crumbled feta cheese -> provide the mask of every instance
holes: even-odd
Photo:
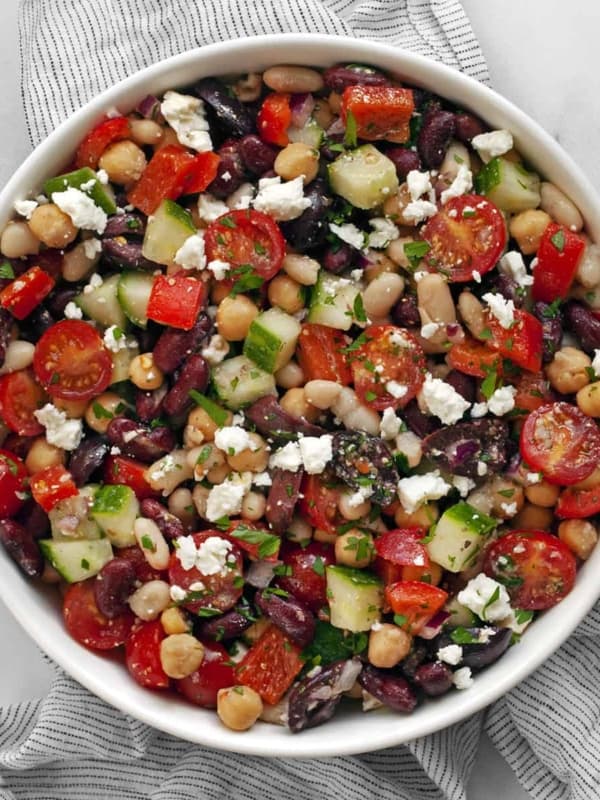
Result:
[[[486,463],[483,461],[478,461],[477,466],[477,474],[478,476],[482,476],[486,475],[488,471],[488,467]]]
[[[227,565],[229,553],[233,550],[233,545],[230,541],[218,536],[210,536],[201,543],[197,550],[195,565],[198,570],[204,575],[208,576],[218,574],[226,574],[228,569]]]
[[[461,196],[470,191],[473,185],[472,173],[466,164],[460,164],[458,172],[451,185],[441,193],[441,201],[443,205],[449,200]]]
[[[517,283],[518,286],[525,287],[533,284],[533,276],[528,274],[522,254],[517,251],[507,251],[501,258],[499,262],[498,268],[500,272],[506,275]]]
[[[243,183],[240,187],[231,194],[229,196],[226,200],[226,204],[230,210],[243,210],[249,208],[252,200],[255,194],[255,190],[253,184],[249,183]]]
[[[98,239],[94,238],[90,238],[83,241],[83,248],[85,257],[92,261],[102,250],[102,242]]]
[[[512,517],[516,515],[518,509],[516,502],[508,503],[501,502],[500,507],[507,517]]]
[[[496,416],[501,416],[511,411],[515,405],[516,388],[512,386],[505,386],[495,390],[487,402],[489,410]]]
[[[536,257],[532,259],[532,260],[530,263],[530,268],[532,272],[534,271],[537,266],[539,262],[539,259]]]
[[[230,209],[224,202],[209,193],[204,193],[199,195],[197,205],[199,217],[207,223],[212,223],[219,217],[227,213]]]
[[[420,392],[420,399],[429,413],[436,416],[446,425],[453,424],[460,420],[471,404],[467,401],[449,384],[438,378],[434,378],[428,373]]]
[[[470,688],[474,682],[472,676],[471,669],[468,667],[463,667],[453,672],[452,680],[455,687],[460,690],[464,690]]]
[[[370,630],[377,631],[381,630],[383,629],[383,625],[380,621],[376,621],[372,623]]]
[[[171,454],[167,454],[156,462],[150,473],[150,477],[151,481],[160,481],[176,468],[176,462]]]
[[[528,472],[526,476],[526,477],[528,484],[535,484],[541,482],[542,478],[542,477],[541,473],[529,472]]]
[[[473,272],[473,278],[476,283],[481,283],[481,273],[475,270]]]
[[[439,648],[436,655],[438,660],[453,666],[459,664],[463,656],[463,651],[461,646],[456,644],[452,644]]]
[[[254,474],[252,480],[253,484],[260,487],[268,487],[272,485],[272,479],[270,474],[266,471],[260,473]]]
[[[107,172],[103,169],[99,169],[97,172],[97,178],[99,182],[103,185],[107,185],[109,181],[109,177]]]
[[[175,549],[176,557],[184,570],[188,571],[195,567],[197,550],[194,540],[192,536],[186,536],[184,537],[178,537],[175,541]]]
[[[419,200],[409,203],[402,212],[402,217],[408,222],[410,221],[418,223],[432,216],[437,213],[437,207],[435,203],[427,200]]]
[[[201,354],[204,359],[212,366],[215,366],[223,361],[229,351],[229,344],[225,338],[219,334],[215,334],[211,338],[207,346],[202,349]]]
[[[354,248],[359,250],[365,247],[366,234],[355,225],[351,223],[347,223],[340,225],[329,223],[330,230],[340,239]]]
[[[175,254],[174,259],[175,263],[187,270],[200,270],[205,268],[206,262],[204,236],[202,232],[198,232],[188,237]]]
[[[372,496],[373,492],[372,487],[368,486],[362,486],[356,491],[348,496],[348,505],[352,508],[357,508],[365,502]]]
[[[213,275],[216,280],[222,280],[226,278],[227,274],[231,268],[231,263],[217,259],[210,261],[207,265],[207,269],[212,272]]]
[[[515,321],[514,315],[515,307],[512,300],[506,300],[501,294],[488,292],[481,297],[488,305],[491,313],[498,321],[501,326],[505,329],[511,328]]]
[[[384,217],[378,217],[369,219],[369,223],[374,230],[368,236],[368,246],[375,249],[381,249],[386,247],[392,241],[398,238],[400,233],[398,227],[390,220]]]
[[[477,484],[471,479],[467,477],[455,475],[452,479],[453,486],[457,489],[461,497],[466,497],[469,493]]]
[[[213,150],[209,130],[209,125],[206,119],[203,101],[196,97],[182,94],[172,91],[166,91],[161,104],[161,113],[171,127],[176,132],[179,143],[198,152]]]
[[[235,515],[240,513],[243,499],[246,492],[245,486],[232,480],[228,480],[223,483],[213,486],[209,493],[207,500],[206,517],[209,521],[215,521],[225,516]]]
[[[435,322],[430,322],[432,323],[427,323],[421,327],[421,336],[426,339],[430,339],[443,327],[445,327],[445,323]]]
[[[600,376],[600,349],[594,349],[594,355],[591,366],[596,376]]]
[[[332,443],[332,435],[326,434],[319,437],[314,437],[304,436],[299,441],[299,447],[305,471],[309,474],[321,474],[333,456]]]
[[[421,475],[414,475],[400,480],[398,484],[398,496],[405,511],[410,514],[417,510],[423,503],[429,500],[436,500],[446,495],[452,488],[441,476],[439,470]]]
[[[70,319],[82,319],[83,315],[82,311],[73,301],[69,301],[66,305],[64,309],[64,314],[65,318]]]
[[[83,433],[83,427],[81,419],[68,419],[66,413],[50,403],[46,403],[41,409],[34,411],[34,415],[38,421],[46,430],[46,439],[48,443],[60,448],[71,451],[77,448],[81,440]]]
[[[169,591],[170,597],[173,602],[178,603],[183,602],[187,596],[187,592],[181,587],[176,585],[172,585]]]
[[[350,272],[350,276],[353,281],[359,283],[362,279],[364,274],[364,270],[362,269],[354,269]]]
[[[258,445],[251,439],[247,431],[241,427],[237,426],[231,426],[218,429],[215,433],[214,440],[217,447],[224,452],[231,455],[235,455],[245,450],[249,450],[254,451],[258,449]]]
[[[303,175],[289,181],[282,182],[280,177],[259,179],[258,194],[252,203],[256,210],[269,214],[279,221],[286,221],[298,218],[311,204],[311,200],[303,195]]]
[[[24,217],[28,220],[30,220],[33,213],[38,206],[37,202],[33,200],[17,200],[14,204],[14,208],[16,212],[20,215]]]
[[[417,170],[411,170],[406,177],[406,182],[409,193],[413,202],[419,201],[423,194],[428,193],[432,191],[432,186],[429,172],[421,172]]]
[[[486,621],[493,622],[507,617],[511,613],[510,599],[506,588],[501,584],[483,573],[479,573],[476,577],[472,578],[464,589],[459,592],[457,596],[458,602],[469,609],[481,619]]]
[[[513,548],[513,553],[520,554],[526,552],[526,548],[524,544],[520,543]]]
[[[85,193],[89,193],[94,187],[98,181],[96,177],[94,177],[89,180],[81,184],[78,188]]]
[[[487,402],[481,402],[479,403],[475,403],[472,407],[470,413],[472,418],[478,418],[482,417],[486,415],[488,411],[488,407]]]
[[[272,454],[269,461],[269,466],[272,470],[277,468],[290,471],[295,473],[302,465],[302,457],[298,442],[289,442],[282,448]]]
[[[380,434],[383,439],[388,440],[394,439],[399,433],[402,425],[401,421],[397,416],[393,408],[389,407],[384,410],[380,424]]]
[[[117,455],[121,454],[121,449],[117,446],[112,446],[110,450],[110,454],[113,455]]]
[[[123,349],[127,349],[128,345],[127,339],[122,330],[115,325],[112,325],[105,330],[103,338],[104,346],[113,353],[116,353]]]
[[[95,204],[89,196],[80,190],[70,186],[64,192],[53,192],[52,201],[66,214],[70,217],[74,226],[81,229],[93,230],[100,234],[104,232],[108,219],[105,211]]]
[[[478,153],[483,162],[487,163],[496,157],[503,155],[513,148],[513,139],[512,134],[507,130],[501,129],[477,135],[471,141],[472,146]]]
[[[385,386],[386,392],[396,399],[402,398],[406,395],[408,391],[408,387],[394,380],[391,380],[386,382]]]
[[[389,336],[389,342],[394,345],[405,348],[407,347],[411,348],[413,346],[411,341],[406,337],[402,329],[396,329],[391,332]]]

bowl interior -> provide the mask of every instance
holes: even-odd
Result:
[[[563,642],[600,595],[600,586],[594,574],[600,569],[600,547],[580,571],[575,589],[560,605],[547,612],[533,624],[519,644],[508,651],[501,660],[477,676],[473,687],[426,703],[407,717],[381,710],[364,714],[357,707],[343,707],[327,725],[295,735],[280,727],[260,723],[243,735],[224,728],[214,713],[190,705],[171,694],[152,693],[136,685],[121,664],[86,650],[70,638],[63,627],[56,591],[30,584],[0,548],[0,596],[22,625],[44,651],[85,687],[116,707],[161,730],[190,741],[235,752],[280,757],[321,757],[369,751],[405,742],[455,723],[494,701],[534,670]],[[480,115],[492,126],[511,129],[517,147],[534,167],[564,190],[580,208],[593,239],[600,240],[600,202],[586,178],[546,132],[506,100],[462,74],[424,58],[379,43],[318,35],[280,35],[226,42],[176,56],[136,74],[101,94],[64,123],[25,161],[0,194],[0,222],[10,217],[13,202],[39,190],[44,179],[60,172],[85,132],[113,105],[126,112],[147,94],[187,85],[203,76],[262,70],[276,62],[326,66],[340,61],[369,63],[390,71],[408,82],[433,91]]]

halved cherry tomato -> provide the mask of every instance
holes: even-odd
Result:
[[[0,454],[0,518],[14,516],[22,507],[26,498],[25,494],[27,487],[27,471],[22,460],[9,451],[1,449]]]
[[[312,611],[316,613],[327,604],[325,567],[336,563],[332,546],[314,541],[304,547],[287,542],[283,545],[280,556],[286,566],[290,568],[291,574],[279,577],[277,582],[279,586],[309,607]]]
[[[35,350],[33,363],[34,371],[38,380],[51,396],[69,400],[89,400],[103,392],[110,383],[112,371],[112,359],[109,352],[105,349],[102,338],[96,329],[86,322],[75,320],[64,320],[53,325],[45,331],[37,343]]]
[[[473,280],[474,273],[485,274],[496,264],[504,249],[507,241],[506,225],[502,214],[498,208],[488,200],[478,195],[470,194],[450,199],[439,212],[428,220],[421,231],[422,238],[430,245],[430,249],[421,262],[424,268],[447,275],[450,282],[461,282]]]
[[[204,653],[204,658],[199,668],[188,676],[175,682],[176,689],[191,702],[204,708],[216,708],[218,690],[236,685],[236,678],[231,658],[223,646],[214,642],[203,641]]]
[[[514,380],[509,381],[514,384],[516,389],[515,400],[515,409],[529,411],[533,411],[542,406],[555,401],[557,397],[550,387],[549,381],[543,372],[524,372]]]
[[[403,566],[409,566],[428,567],[430,562],[427,550],[421,541],[426,535],[425,529],[417,527],[402,529],[396,529],[385,532],[375,539],[374,545],[378,556],[396,565]]]
[[[400,581],[385,587],[385,599],[396,615],[401,618],[396,620],[400,627],[412,634],[418,634],[426,624],[444,605],[449,596],[447,592],[433,585],[419,581]]]
[[[257,130],[263,141],[285,147],[289,142],[287,131],[291,123],[290,95],[282,93],[271,93],[265,99],[258,114],[257,123]]]
[[[397,143],[405,143],[410,137],[409,123],[414,109],[413,90],[398,87],[353,85],[344,90],[341,103],[341,117],[346,126],[349,114],[353,115],[356,125],[357,137],[368,141],[385,140]]]
[[[113,117],[102,121],[89,132],[80,144],[77,150],[75,164],[77,168],[88,167],[96,170],[100,158],[108,146],[115,141],[129,138],[131,134],[130,120],[123,116]]]
[[[589,517],[594,515],[600,513],[600,486],[596,486],[588,489],[577,489],[570,487],[562,491],[559,497],[555,510],[556,516],[562,519],[580,519]]]
[[[529,610],[540,610],[554,606],[570,592],[574,584],[576,575],[576,559],[564,543],[555,536],[545,532],[534,530],[519,530],[508,533],[492,543],[487,553],[484,564],[484,572],[489,576],[504,584],[511,598],[512,605],[517,608]]]
[[[515,364],[531,372],[539,372],[542,368],[543,334],[542,323],[530,313],[521,309],[515,309],[513,313],[514,321],[510,328],[506,329],[500,323],[491,313],[487,312],[487,328],[491,336],[488,343],[490,348],[497,351],[504,357],[511,360]]]
[[[138,684],[142,686],[154,689],[164,689],[169,687],[170,681],[162,666],[160,656],[160,645],[166,635],[160,620],[144,622],[137,621],[125,643],[125,657],[127,669]]]
[[[268,281],[280,270],[285,254],[285,240],[276,222],[269,215],[253,210],[237,210],[221,216],[207,227],[205,234],[205,247],[208,261],[217,260],[226,261],[232,265],[231,277],[240,281],[252,274]]]
[[[147,465],[126,457],[109,455],[105,460],[103,478],[105,483],[110,484],[123,484],[129,486],[135,493],[138,500],[160,497],[160,493],[152,489],[145,477]]]
[[[352,381],[352,375],[344,349],[348,344],[348,340],[342,331],[319,324],[305,323],[302,327],[298,340],[297,349],[297,357],[304,374],[305,381],[318,380],[334,381],[342,385],[349,385]]]
[[[50,292],[55,284],[55,280],[37,266],[33,266],[13,281],[0,292],[0,306],[6,309],[15,317],[20,320],[25,319],[42,301]]]
[[[558,298],[565,298],[573,281],[585,249],[585,242],[582,237],[571,231],[567,227],[551,222],[543,233],[537,253],[537,264],[533,273],[532,295],[534,300],[551,303]]]
[[[575,406],[565,402],[559,402],[542,406],[529,414],[525,421],[521,432],[520,443],[521,454],[528,466],[543,473],[545,479],[554,484],[571,485],[583,480],[593,472],[600,459],[600,433],[596,422],[582,412]]]
[[[271,625],[251,648],[236,668],[236,677],[241,684],[251,687],[260,694],[261,698],[268,703],[275,704],[280,700],[304,665],[304,661],[300,657],[300,650],[276,625]]]
[[[185,330],[190,330],[196,322],[200,311],[205,304],[207,293],[206,283],[180,272],[170,275],[158,275],[152,286],[147,309],[148,318],[163,325]]]
[[[421,347],[414,337],[404,329],[391,325],[372,325],[363,332],[364,343],[351,353],[350,357],[355,389],[362,402],[377,410],[383,410],[389,406],[395,409],[405,407],[409,401],[413,399],[423,384],[425,371],[425,356]]]
[[[169,579],[170,583],[192,593],[193,598],[182,604],[189,610],[196,613],[201,609],[206,607],[226,611],[233,607],[242,594],[243,586],[243,559],[239,548],[217,530],[209,530],[191,535],[197,548],[210,537],[216,537],[227,542],[231,547],[226,563],[222,570],[214,574],[204,574],[201,570],[194,566],[186,570],[178,557],[177,549],[172,553],[169,565]],[[193,584],[204,584],[204,589],[192,589]]]
[[[108,650],[121,646],[126,642],[134,622],[134,616],[130,611],[112,619],[108,619],[100,612],[96,604],[93,585],[94,579],[82,582],[76,583],[70,586],[63,599],[63,616],[67,630],[76,641],[93,650]]]
[[[338,512],[338,501],[341,490],[327,486],[322,478],[318,475],[311,475],[305,474],[302,480],[299,504],[299,512],[315,527],[325,530],[330,533],[336,533],[337,527],[345,521]]]
[[[59,501],[78,494],[78,490],[70,474],[62,465],[53,465],[45,468],[35,473],[30,479],[30,486],[32,495],[35,501],[47,512],[51,511]]]
[[[30,369],[16,371],[0,378],[0,412],[3,420],[9,428],[22,436],[35,436],[40,434],[45,430],[34,416],[34,412],[45,404],[47,397],[43,389],[35,380]]]
[[[498,353],[491,350],[484,344],[472,338],[466,338],[465,340],[452,345],[447,355],[447,363],[453,368],[465,374],[481,378],[485,378],[491,370],[495,370],[497,374],[501,374],[502,370],[501,358]]]

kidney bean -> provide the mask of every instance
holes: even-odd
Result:
[[[107,238],[103,240],[103,247],[102,256],[104,262],[115,267],[136,270],[143,270],[154,271],[160,269],[160,265],[144,257],[142,253],[142,242],[138,241],[130,241],[122,236],[111,238]]]
[[[382,73],[369,67],[357,65],[336,65],[327,69],[323,74],[323,79],[326,87],[330,90],[341,94],[349,86],[359,85],[368,86],[390,86],[390,79]]]
[[[321,259],[322,266],[328,271],[334,274],[340,273],[351,266],[355,256],[355,250],[346,243],[342,242],[333,246],[328,246],[325,250]]]
[[[11,337],[11,329],[13,321],[13,318],[11,314],[3,308],[0,308],[0,368],[4,363],[6,355],[6,350]]]
[[[288,528],[292,521],[294,511],[299,495],[301,482],[303,474],[303,469],[292,472],[286,470],[274,469],[271,473],[272,483],[268,494],[265,517],[271,529],[278,534],[283,534]]]
[[[278,152],[278,149],[264,142],[255,134],[251,134],[242,138],[239,142],[239,152],[244,165],[246,169],[256,175],[262,175],[272,169]]]
[[[315,619],[310,610],[299,601],[291,596],[284,598],[267,590],[258,591],[255,596],[255,602],[260,611],[266,616],[292,640],[301,647],[307,646],[313,640],[315,628]]]
[[[593,355],[594,350],[600,347],[600,320],[595,317],[590,310],[580,303],[574,302],[570,302],[564,308],[564,320],[568,330],[572,332],[579,340],[582,348],[586,353]]]
[[[184,535],[186,532],[180,519],[166,509],[161,503],[154,499],[149,498],[141,501],[141,515],[155,522],[163,535],[167,539],[172,540]]]
[[[188,331],[178,330],[171,327],[163,330],[153,350],[153,356],[154,362],[164,374],[171,374],[183,363],[187,357],[198,350],[203,342],[212,332],[214,324],[207,314],[201,314],[192,328]]]
[[[136,572],[132,564],[129,560],[117,557],[105,564],[96,577],[94,583],[94,593],[97,607],[104,616],[110,619],[116,618],[128,610],[127,600],[134,590],[136,579]]]
[[[327,194],[328,190],[327,184],[323,179],[317,178],[305,189],[304,196],[310,200],[311,204],[298,218],[281,224],[281,229],[291,246],[300,251],[310,250],[323,244],[328,234],[329,229],[325,219],[325,213],[331,201]]]
[[[3,449],[12,452],[22,460],[25,460],[32,445],[35,440],[35,437],[28,437],[19,435],[15,433],[9,433],[3,443]]]
[[[533,307],[533,314],[542,323],[543,339],[543,347],[542,354],[544,363],[548,363],[552,361],[557,350],[560,349],[563,335],[563,330],[561,317],[558,312],[553,313],[548,310],[551,306],[542,302],[536,302]]]
[[[316,670],[316,674],[309,673],[303,680],[293,686],[289,694],[288,711],[288,724],[291,731],[297,733],[305,729],[318,726],[329,720],[333,715],[344,691],[349,691],[361,671],[361,665],[358,659],[336,661]]]
[[[215,178],[206,190],[221,199],[225,198],[239,188],[246,178],[245,168],[240,151],[240,145],[238,141],[232,140],[228,140],[217,150],[221,160],[218,166],[217,173]]]
[[[428,653],[427,647],[421,642],[417,640],[414,640],[411,650],[405,659],[399,665],[403,675],[410,680],[413,680],[417,669],[427,657]]]
[[[146,463],[152,463],[168,453],[176,446],[175,437],[172,431],[163,425],[151,429],[124,417],[116,417],[110,421],[106,433],[109,442],[120,449],[122,454]]]
[[[163,408],[168,415],[173,416],[183,413],[192,403],[189,393],[192,389],[203,393],[207,386],[210,375],[209,368],[204,358],[199,354],[193,354],[187,358],[174,384],[165,398]]]
[[[479,670],[499,659],[510,645],[513,631],[509,628],[500,628],[493,626],[487,626],[483,629],[475,628],[467,628],[466,631],[476,640],[472,643],[462,644],[462,657],[461,666],[467,666],[474,670]],[[435,641],[435,645],[438,649],[453,643],[450,632],[441,635]],[[486,641],[478,642],[477,640],[481,635],[482,630],[486,631]]]
[[[124,236],[143,237],[145,232],[146,224],[146,220],[144,216],[137,212],[125,212],[127,213],[114,215],[108,219],[102,238],[110,239]]]
[[[320,436],[326,433],[324,429],[309,422],[303,418],[294,417],[282,408],[274,396],[268,395],[256,401],[245,411],[246,416],[255,426],[258,432],[266,436],[276,439],[282,439],[286,442],[290,440],[290,436],[301,433],[307,436]]]
[[[145,353],[153,351],[160,335],[165,329],[164,327],[149,320],[146,329],[137,328],[135,331],[135,337],[137,340],[139,346],[140,352]]]
[[[455,135],[457,139],[465,144],[470,144],[474,137],[483,133],[486,129],[482,121],[477,117],[467,112],[463,112],[455,114]]]
[[[433,433],[440,428],[441,424],[437,418],[432,416],[428,416],[422,413],[416,401],[413,400],[402,410],[402,416],[409,429],[418,436],[423,438]]]
[[[161,416],[163,409],[163,403],[168,391],[167,387],[164,383],[161,387],[151,392],[137,391],[135,400],[136,406],[136,414],[142,422],[148,422]]]
[[[197,630],[199,637],[211,639],[217,641],[225,641],[238,638],[252,624],[252,620],[235,609],[231,610],[217,617],[203,621],[197,625]]]
[[[76,485],[80,487],[89,482],[94,472],[102,466],[105,458],[109,451],[109,446],[105,438],[100,436],[87,436],[72,453],[69,460],[69,469]]]
[[[392,321],[397,325],[401,327],[417,327],[421,325],[421,320],[418,308],[417,299],[414,294],[406,293],[400,299],[392,308],[391,313]]]
[[[455,474],[476,479],[479,475],[478,464],[484,454],[488,472],[499,472],[507,462],[509,455],[507,443],[509,433],[507,423],[500,419],[489,419],[485,418],[444,427],[426,437],[423,442],[423,451],[436,465]]]
[[[393,147],[386,150],[385,155],[394,163],[399,181],[404,182],[409,172],[415,170],[421,170],[421,161],[418,152],[405,147]]]
[[[447,665],[442,663],[437,662],[433,663],[422,664],[416,669],[413,680],[428,696],[438,696],[447,692],[453,685],[452,677],[453,673]]]
[[[430,107],[424,116],[423,124],[419,133],[417,143],[418,152],[424,165],[429,169],[440,167],[446,152],[455,131],[454,113]]]
[[[45,301],[49,311],[55,319],[61,319],[64,315],[64,310],[67,304],[73,300],[80,292],[81,290],[71,285],[58,288],[49,294]]]
[[[8,553],[26,575],[30,577],[39,577],[42,573],[44,566],[44,560],[37,544],[32,534],[25,527],[14,520],[6,519],[0,522],[0,540]]]
[[[355,490],[359,489],[367,478],[371,481],[372,500],[382,505],[388,505],[396,494],[399,476],[389,449],[380,437],[371,435],[360,431],[341,431],[333,434],[332,448],[333,454],[331,466],[337,478]]]
[[[451,370],[444,380],[450,385],[469,402],[474,402],[476,398],[476,382],[472,377],[456,370]]]
[[[18,521],[35,540],[46,537],[50,529],[50,524],[48,516],[44,510],[35,501],[29,501],[26,505],[18,514]]]
[[[358,679],[361,686],[383,704],[398,712],[411,713],[417,705],[417,696],[405,678],[393,672],[378,669],[370,665],[365,665]]]
[[[194,88],[194,92],[211,107],[223,128],[228,131],[230,135],[241,137],[254,132],[254,121],[248,108],[237,98],[229,95],[225,85],[215,78],[203,78]]]

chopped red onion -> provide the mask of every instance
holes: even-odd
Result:
[[[362,669],[362,664],[359,659],[352,659],[345,662],[341,673],[331,688],[333,696],[349,691],[354,685]]]
[[[305,93],[303,94],[292,94],[290,99],[291,121],[292,125],[301,129],[307,123],[313,111],[315,104],[314,97],[310,94]]]
[[[147,119],[155,120],[160,115],[160,102],[154,95],[147,95],[138,105],[136,109],[137,112]]]
[[[328,137],[339,135],[343,135],[345,132],[345,125],[341,118],[337,118],[327,130],[326,132]]]
[[[282,561],[268,561],[260,560],[251,563],[246,576],[247,583],[256,588],[262,589],[267,587],[273,578],[274,574],[274,570],[276,566],[281,565]]]
[[[435,614],[428,622],[418,635],[423,639],[430,640],[439,634],[443,625],[451,617],[450,613],[442,609]]]

